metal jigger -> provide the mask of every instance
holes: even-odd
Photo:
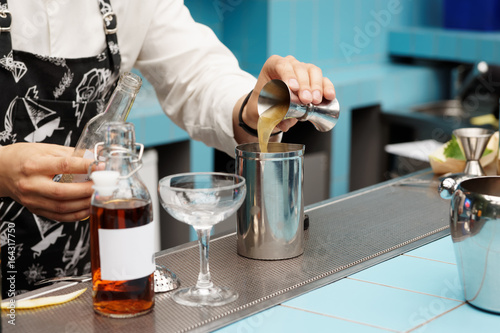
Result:
[[[315,105],[311,103],[307,104],[300,104],[299,98],[289,88],[284,81],[275,79],[267,83],[263,88],[260,93],[258,101],[258,113],[261,114],[270,108],[277,105],[288,105],[288,111],[283,119],[296,118],[300,121],[310,121],[318,131],[324,132],[329,131],[334,127],[337,122],[339,117],[340,107],[337,99],[330,101],[325,99],[320,105]]]
[[[467,162],[464,171],[464,175],[485,176],[486,174],[479,161],[494,131],[492,130],[480,128],[461,128],[453,131],[453,133],[457,139],[464,153]]]

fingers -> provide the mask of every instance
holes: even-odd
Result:
[[[57,183],[50,181],[45,183],[46,186],[36,189],[42,192],[38,194],[33,188],[24,188],[20,190],[27,191],[27,195],[21,195],[23,205],[27,207],[32,213],[39,215],[58,221],[76,221],[84,218],[89,215],[92,193],[91,182],[74,184]]]
[[[299,121],[295,118],[291,118],[282,121],[277,125],[278,129],[282,131],[282,132],[286,132],[298,122]]]
[[[24,161],[21,167],[21,172],[26,175],[47,175],[52,176],[58,174],[87,174],[89,167],[93,162],[93,160],[76,157],[57,157],[44,155],[31,159],[29,158]]]
[[[317,104],[321,103],[324,98],[330,100],[335,99],[335,90],[333,84],[328,78],[324,77],[321,69],[313,64],[303,63],[299,61],[292,56],[288,56],[284,58],[277,56],[273,56],[268,59],[267,66],[271,68],[268,70],[269,74],[269,79],[280,79],[287,83],[291,91],[298,95],[301,103],[306,104],[312,103]]]
[[[324,77],[323,78],[323,82],[324,96],[327,100],[331,100],[335,99],[336,95],[336,94],[333,83],[328,78]]]
[[[2,171],[0,175],[1,195],[10,197],[26,207],[29,211],[42,216],[60,221],[74,221],[84,218],[89,215],[90,201],[93,193],[92,182],[78,183],[58,183],[51,180],[55,174],[87,174],[89,165],[94,161],[72,156],[74,149],[62,146],[37,143],[17,143],[0,148],[0,167]]]
[[[20,197],[25,198],[39,196],[40,200],[45,199],[60,201],[75,200],[79,200],[89,198],[93,195],[92,182],[74,183],[60,183],[52,181],[52,179],[45,177],[38,177],[36,178],[31,178],[27,181],[23,180],[19,181],[17,186]]]

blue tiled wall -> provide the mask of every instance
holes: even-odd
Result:
[[[447,79],[447,73],[433,67],[404,65],[395,65],[388,53],[401,48],[403,55],[417,57],[425,55],[428,59],[438,49],[446,46],[466,49],[472,61],[480,41],[472,40],[468,45],[455,44],[453,39],[440,41],[447,35],[435,38],[429,33],[419,33],[420,29],[432,28],[442,32],[443,0],[209,0],[186,0],[186,5],[190,8],[195,19],[212,27],[220,38],[234,53],[239,60],[242,68],[257,76],[266,59],[273,54],[284,56],[290,54],[302,61],[316,64],[323,69],[323,73],[334,82],[342,109],[341,116],[333,133],[332,146],[331,195],[336,196],[349,191],[350,155],[350,133],[352,125],[350,114],[352,109],[381,103],[382,108],[393,110],[402,106],[423,103],[446,97],[448,92],[442,82]],[[407,32],[398,34],[398,30],[416,30],[409,40]],[[407,50],[414,50],[409,55]]]
[[[442,19],[442,0],[216,0],[212,1],[202,0],[185,0],[186,4],[190,9],[195,19],[210,26],[239,59],[242,67],[256,75],[267,57],[273,54],[285,55],[292,54],[301,61],[314,63],[326,70],[341,67],[387,61],[387,31],[391,28],[401,26],[424,27],[440,27]]]

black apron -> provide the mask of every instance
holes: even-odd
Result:
[[[87,121],[97,114],[104,111],[106,101],[119,75],[121,61],[116,34],[116,19],[108,0],[99,0],[99,5],[103,18],[107,47],[102,53],[94,57],[71,59],[44,56],[13,50],[10,32],[11,15],[7,10],[7,0],[0,0],[0,146],[21,142],[41,142],[71,146],[75,145]],[[26,208],[9,198],[3,198],[0,202],[0,229],[2,284],[2,298],[35,289],[34,282],[49,277],[79,275],[90,272],[90,237],[88,220],[68,223],[56,222],[31,213]]]

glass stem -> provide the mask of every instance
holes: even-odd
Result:
[[[197,288],[202,289],[206,289],[210,288],[214,285],[212,284],[209,269],[209,245],[211,228],[195,228],[198,236],[198,240],[200,252],[200,271],[196,285]]]

